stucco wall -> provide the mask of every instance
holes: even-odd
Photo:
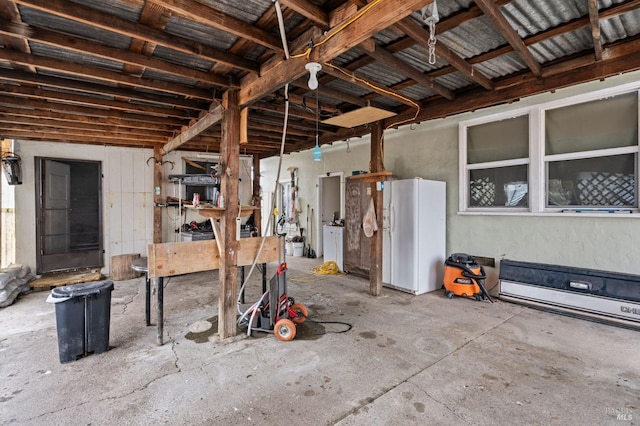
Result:
[[[637,257],[637,238],[640,234],[640,214],[629,216],[588,217],[467,215],[458,213],[459,184],[458,167],[458,125],[461,121],[510,110],[640,80],[640,73],[637,72],[529,98],[511,104],[409,126],[385,132],[384,166],[400,178],[420,177],[447,182],[447,253],[463,252],[475,255],[495,258],[497,265],[502,258],[526,261],[539,262],[640,274],[640,264]],[[321,163],[313,163],[310,151],[284,156],[283,168],[294,166],[300,168],[300,194],[316,205],[315,185],[318,174],[344,171],[347,177],[353,170],[368,170],[369,154],[369,137],[349,141],[351,153],[347,153],[347,144],[343,142],[321,147],[324,153]],[[263,188],[272,188],[277,158],[261,161]],[[493,270],[489,279],[489,285],[495,284],[497,271]]]

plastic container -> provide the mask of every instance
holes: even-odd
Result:
[[[55,304],[56,320],[60,363],[72,362],[91,353],[102,353],[108,349],[109,343],[111,293],[114,287],[112,280],[104,280],[54,288],[46,301]]]
[[[304,243],[302,242],[293,242],[293,256],[296,257],[300,257],[303,255]]]

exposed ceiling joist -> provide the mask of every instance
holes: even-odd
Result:
[[[492,90],[494,86],[490,79],[480,72],[474,69],[473,66],[457,54],[452,51],[441,40],[436,43],[436,55],[441,57],[448,62],[459,71],[483,87],[488,90]],[[428,44],[429,32],[411,18],[405,18],[396,25],[416,42],[428,50],[429,48]],[[425,76],[427,78],[433,80],[431,77]]]
[[[442,96],[450,100],[455,99],[455,94],[450,90],[440,84],[402,60],[396,57],[391,53],[376,44],[372,39],[368,42],[362,43],[360,46],[366,53],[378,61],[392,68],[397,70],[402,74],[414,80],[420,84],[431,89]]]
[[[517,33],[509,23],[502,13],[492,0],[473,0],[497,29],[523,60],[536,77],[541,77],[541,66],[533,56]]]
[[[597,0],[588,0],[589,18],[590,19],[591,31],[594,47],[594,54],[597,61],[602,61],[602,44],[598,8],[598,4]]]
[[[337,25],[335,29],[329,32],[325,39],[315,42],[316,47],[310,53],[310,59],[317,62],[324,63],[329,61],[369,38],[381,30],[397,22],[417,10],[434,0],[389,0],[384,2],[373,3],[370,9],[358,19],[344,27]],[[297,79],[307,73],[304,67],[307,61],[306,57],[302,56],[286,61],[281,61],[263,72],[259,76],[249,75],[242,80],[239,96],[240,107],[244,107],[285,84]],[[345,24],[355,17],[351,16],[343,22]]]
[[[307,0],[280,0],[281,4],[291,9],[324,28],[329,28],[329,14],[319,7]]]
[[[96,80],[108,83],[115,83],[128,86],[134,89],[144,88],[172,94],[211,100],[212,96],[210,92],[160,80],[135,77],[93,66],[78,64],[41,56],[32,55],[6,49],[2,49],[3,59],[13,63],[24,65],[29,65],[44,69],[79,77],[84,78],[88,76]]]
[[[93,83],[65,78],[51,76],[15,70],[6,70],[0,69],[0,80],[4,80],[8,82],[19,83],[30,85],[41,85],[50,88],[54,88],[75,91],[82,93],[99,95],[124,99],[141,102],[146,104],[161,105],[167,107],[194,110],[206,110],[208,105],[203,102],[170,95],[160,95],[144,92],[137,90],[130,90],[126,88]]]
[[[104,14],[94,9],[75,3],[71,8],[66,0],[10,0],[16,3],[58,16],[109,31],[135,38],[143,39],[181,52],[223,63],[232,67],[256,73],[260,67],[255,62],[197,42],[173,35],[111,15]]]
[[[207,113],[194,124],[164,145],[162,149],[162,154],[165,155],[185,144],[212,126],[220,122],[223,116],[223,108],[221,104],[212,111]]]
[[[158,4],[179,14],[185,16],[194,21],[208,25],[223,31],[251,41],[264,46],[279,53],[284,52],[279,38],[263,30],[245,22],[225,14],[214,7],[205,5],[194,0],[153,0]]]

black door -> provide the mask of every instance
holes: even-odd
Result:
[[[44,158],[36,157],[37,256],[37,273],[90,268],[99,268],[103,266],[103,248],[101,195],[102,179],[100,162]]]

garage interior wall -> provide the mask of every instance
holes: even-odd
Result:
[[[640,72],[634,72],[602,81],[594,82],[524,99],[518,102],[473,112],[385,131],[384,167],[400,178],[420,177],[447,182],[447,253],[462,252],[496,259],[496,266],[502,258],[515,260],[546,263],[640,274],[640,264],[632,254],[637,249],[634,235],[640,235],[640,219],[637,214],[624,217],[598,217],[511,215],[458,215],[459,198],[458,151],[458,124],[462,121],[564,98],[640,80]],[[369,136],[359,139],[322,146],[323,156],[321,162],[313,162],[311,151],[286,155],[283,161],[283,170],[292,167],[299,167],[299,195],[314,205],[317,176],[329,172],[343,172],[347,177],[355,170],[369,170]],[[263,191],[272,191],[277,165],[277,157],[261,161]],[[492,270],[488,284],[496,283],[496,271]],[[305,210],[300,217],[301,223],[306,223]],[[263,210],[264,218],[268,212],[268,207]],[[318,235],[317,223],[313,234]]]

